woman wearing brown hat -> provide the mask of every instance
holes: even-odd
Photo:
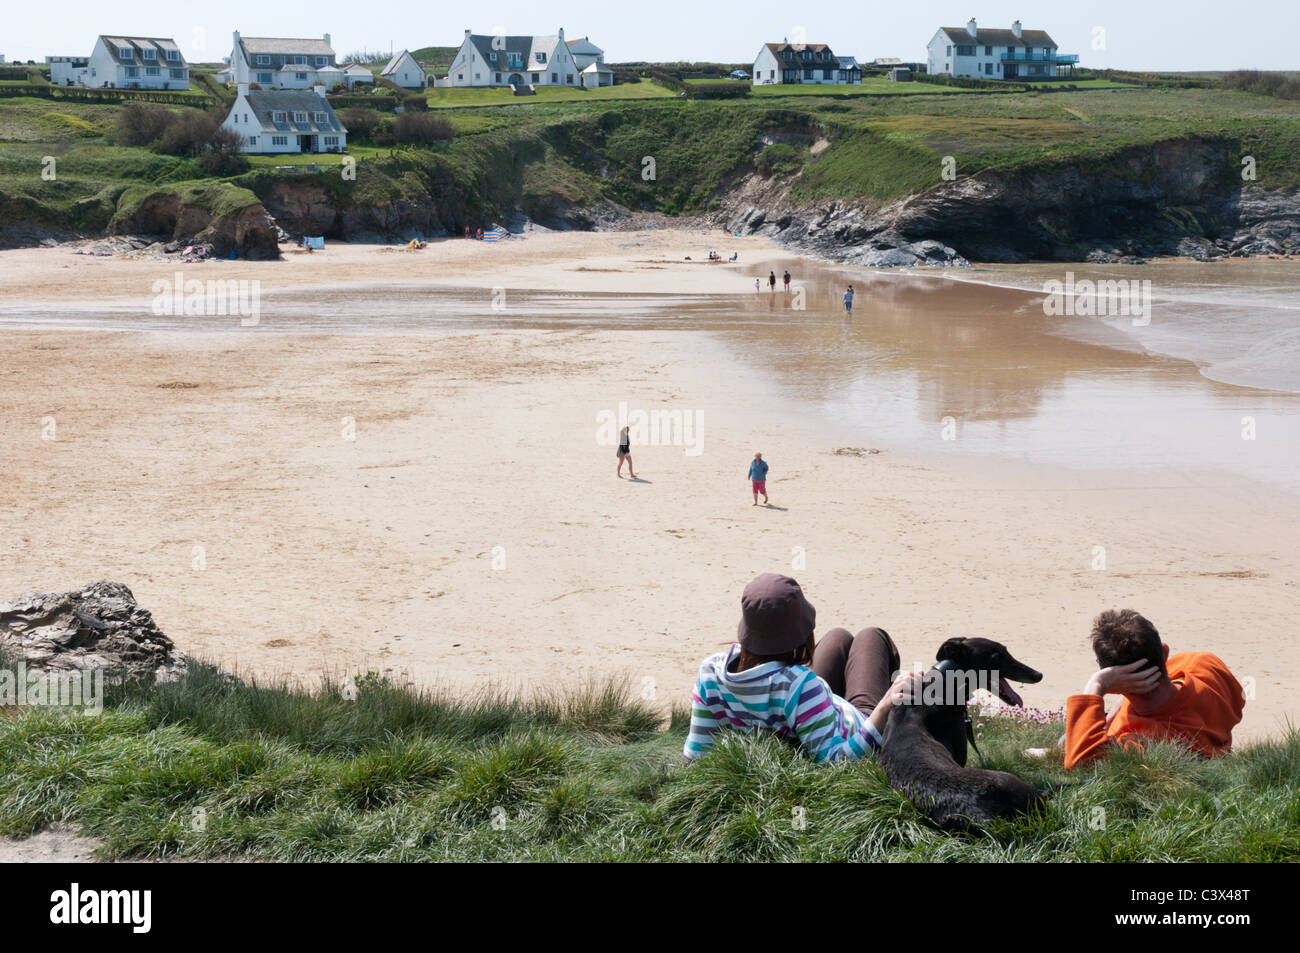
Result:
[[[746,730],[765,728],[797,742],[817,761],[856,759],[879,750],[890,706],[901,699],[919,673],[906,673],[890,683],[899,666],[899,652],[888,634],[880,628],[866,628],[853,637],[845,628],[832,629],[819,643],[814,639],[815,611],[793,578],[769,573],[757,576],[744,590],[737,643],[702,662],[693,696],[692,720],[683,754],[690,759],[704,755],[725,725]]]

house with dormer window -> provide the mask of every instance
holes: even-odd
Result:
[[[238,84],[236,99],[222,125],[241,136],[241,152],[252,154],[320,153],[345,151],[347,130],[325,97],[325,86],[318,86],[308,91],[278,91],[250,90],[247,84]]]
[[[51,67],[50,81],[56,85],[101,88],[119,88],[185,90],[190,89],[189,66],[175,41],[170,38],[135,37],[100,35],[89,58],[67,57],[48,57]]]
[[[467,30],[445,78],[437,81],[437,85],[451,87],[494,87],[561,86],[580,87],[584,85],[583,72],[565,40],[564,29],[553,35],[480,35]],[[612,84],[612,72],[607,71],[609,80]]]
[[[940,28],[927,46],[927,71],[932,74],[999,80],[1033,80],[1072,75],[1079,58],[1077,54],[1061,54],[1056,43],[1047,32],[1039,30],[1024,30],[1019,19],[1008,29],[980,28],[973,17],[964,28]]]
[[[753,85],[807,84],[822,84],[841,85],[861,83],[861,68],[853,56],[837,56],[827,44],[790,43],[784,40],[781,44],[767,42],[760,50],[754,61],[751,81]]]
[[[233,46],[230,62],[230,82],[255,84],[264,89],[308,89],[320,84],[331,85],[346,79],[340,67],[328,33],[319,39],[243,37],[237,30],[233,35]]]

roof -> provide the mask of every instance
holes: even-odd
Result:
[[[845,69],[857,68],[859,65],[854,57],[850,55],[851,56],[836,56],[835,58],[837,61],[840,68]]]
[[[603,54],[605,51],[590,41],[588,36],[584,36],[578,39],[566,41],[566,45],[574,52],[578,52],[590,55],[592,54],[599,55]],[[585,49],[577,49],[580,47],[585,47]]]
[[[354,63],[348,63],[340,67],[345,73],[354,75],[361,74],[373,77],[373,71],[368,67],[362,64]]]
[[[493,55],[504,52],[508,54],[516,53],[523,61],[522,69],[531,68],[535,63],[536,53],[544,53],[549,58],[560,43],[558,35],[531,35],[500,36],[471,34],[468,38],[485,61],[494,62]]]
[[[954,44],[971,45],[985,45],[1015,47],[1057,47],[1056,43],[1046,31],[1034,30],[1022,30],[1021,37],[1017,38],[1010,29],[977,28],[977,35],[973,38],[965,27],[942,27],[941,32],[945,33]]]
[[[800,54],[805,51],[809,51],[813,54],[812,59],[817,62],[826,62],[835,60],[835,56],[827,44],[816,44],[812,43],[794,44],[784,43],[765,43],[765,47],[779,60],[791,63],[800,63],[804,62]]]
[[[594,62],[581,71],[583,73],[606,73],[613,74],[613,70],[602,63]]]
[[[411,55],[405,49],[392,56],[381,72],[381,75],[387,75],[396,71],[399,62],[405,57]]]
[[[262,129],[267,132],[296,133],[345,133],[346,129],[327,100],[312,90],[300,91],[250,91],[244,96]],[[294,121],[294,112],[306,112],[306,122]],[[278,122],[272,120],[274,112],[284,112],[285,120]],[[325,113],[325,121],[318,121],[315,116],[319,113]]]
[[[129,48],[133,51],[133,65],[157,65],[163,63],[185,65],[185,58],[172,38],[128,37],[108,35],[102,35],[98,38],[105,43],[119,62],[124,63],[128,61],[120,59],[120,49]],[[145,61],[141,51],[151,49],[159,51],[156,59]],[[172,51],[178,55],[179,59],[167,60],[164,51]]]
[[[254,54],[324,55],[334,55],[334,49],[324,39],[241,37],[240,42],[246,52]]]

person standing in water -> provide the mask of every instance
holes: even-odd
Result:
[[[791,276],[787,268],[784,273],[784,292],[789,293],[790,288]]]
[[[846,313],[851,313],[853,304],[854,292],[853,286],[849,285],[843,296],[843,301]]]
[[[756,453],[749,469],[749,477],[751,481],[754,500],[752,505],[758,505],[758,494],[763,494],[763,504],[768,505],[768,496],[766,492],[766,477],[769,467],[768,463],[762,459],[762,453]]]
[[[768,281],[769,283],[770,290],[773,294],[775,292],[776,278],[774,272],[770,272]]]
[[[628,465],[630,478],[636,479],[633,468],[633,464],[630,452],[630,436],[628,427],[624,426],[620,433],[617,455],[618,460],[617,475],[621,479],[621,472],[625,459]]]

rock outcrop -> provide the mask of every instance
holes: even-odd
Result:
[[[964,264],[966,259],[992,262],[1112,260],[1134,261],[1168,254],[1205,258],[1300,253],[1300,194],[1231,181],[1234,158],[1227,143],[1190,139],[1125,150],[1093,163],[1063,162],[1007,172],[985,171],[882,206],[838,202],[819,207],[740,205],[726,209],[720,219],[730,230],[769,236],[796,249],[840,261],[879,266]]]
[[[70,593],[26,593],[9,602],[0,603],[0,649],[22,658],[29,667],[55,672],[100,669],[130,679],[170,681],[186,672],[190,660],[158,627],[148,610],[138,606],[130,589],[124,584],[100,581]]]

